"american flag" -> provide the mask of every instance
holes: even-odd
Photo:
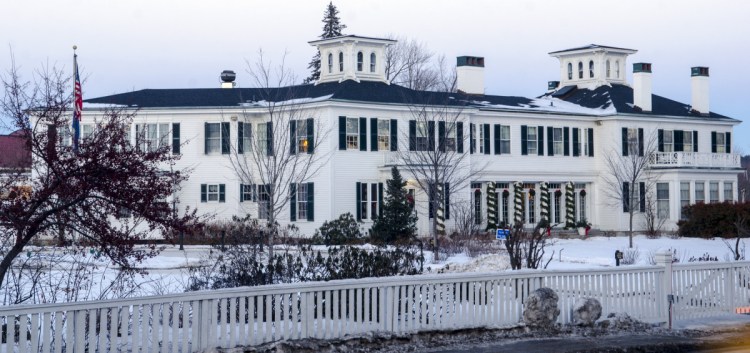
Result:
[[[74,111],[72,123],[73,135],[73,140],[72,144],[74,153],[78,151],[79,140],[80,136],[80,124],[82,113],[82,92],[78,69],[77,60],[77,55],[74,51],[74,76],[75,80],[74,87]]]

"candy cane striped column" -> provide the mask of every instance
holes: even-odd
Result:
[[[575,228],[575,212],[574,189],[574,185],[572,181],[566,184],[566,228]]]
[[[487,214],[487,229],[495,229],[498,223],[497,214],[497,207],[498,203],[497,197],[496,186],[494,182],[488,182],[486,192]]]
[[[541,196],[540,194],[541,215],[541,219],[550,223],[549,214],[550,216],[550,198],[548,184],[547,182],[541,182],[540,187]]]
[[[523,222],[523,209],[522,205],[523,201],[523,191],[521,182],[515,182],[514,185],[514,223],[517,224]]]
[[[445,235],[445,220],[444,199],[445,201],[444,192],[444,187],[442,183],[436,183],[436,196],[438,199],[438,206],[436,214],[437,220],[436,227],[437,233],[441,235]]]

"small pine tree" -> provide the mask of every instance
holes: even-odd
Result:
[[[416,225],[417,217],[413,210],[412,205],[408,198],[408,194],[405,188],[406,183],[403,179],[397,167],[392,167],[392,175],[391,179],[387,180],[385,205],[383,205],[382,216],[375,219],[371,232],[373,241],[385,244],[389,244],[401,240],[408,240],[415,237],[417,229]]]
[[[337,9],[335,5],[334,6],[331,1],[324,12],[324,17],[322,21],[324,23],[323,32],[320,37],[320,39],[325,39],[340,36],[342,35],[342,30],[346,28],[346,25],[340,23],[340,19],[338,16],[339,11]],[[313,83],[319,79],[321,62],[320,52],[318,51],[314,56],[307,68],[311,70],[311,75],[303,81],[305,83]]]

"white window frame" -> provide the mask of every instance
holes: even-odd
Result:
[[[485,148],[485,142],[488,137],[489,136],[485,136],[485,132],[484,125],[486,124],[480,124],[478,125],[479,131],[478,131],[479,149],[479,153],[482,154],[486,153]]]
[[[307,126],[308,119],[300,119],[296,121],[296,129],[295,133],[296,137],[296,145],[297,153],[307,153],[309,149],[311,141],[308,141]]]
[[[685,220],[686,216],[683,211],[684,207],[690,205],[690,182],[680,182],[680,218]]]
[[[686,152],[693,152],[694,150],[693,135],[693,131],[683,131],[683,151]]]
[[[446,123],[445,126],[446,131],[445,132],[445,138],[444,143],[445,151],[455,152],[457,148],[456,133],[456,123]]]
[[[606,77],[609,78],[611,77],[611,69],[610,60],[606,60]]]
[[[333,55],[332,53],[328,53],[328,73],[331,74],[333,69]]]
[[[346,118],[346,150],[359,150],[359,128],[360,130],[359,123],[359,118]]]
[[[390,128],[391,128],[390,124],[390,120],[386,119],[377,119],[377,126],[378,150],[385,151],[390,151],[390,141],[391,133]]]
[[[416,132],[415,136],[416,144],[416,151],[429,151],[429,126],[427,122],[423,121],[416,121]]]
[[[724,181],[723,184],[724,192],[724,201],[727,202],[734,202],[733,190],[734,186],[733,187],[733,182],[728,182]]]
[[[379,209],[378,188],[379,187],[378,183],[370,183],[370,201],[369,205],[370,213],[370,219],[374,221],[377,218]]]
[[[640,152],[640,143],[639,139],[638,128],[627,128],[627,134],[628,142],[627,140],[628,151],[629,155],[634,156],[638,156]]]
[[[572,63],[569,62],[568,65],[568,80],[572,80],[573,78],[573,67]]]
[[[85,141],[89,139],[93,136],[94,132],[94,124],[80,124],[80,137],[81,141]]]
[[[579,128],[579,151],[580,155],[585,156],[589,156],[589,129],[585,128]]]
[[[674,152],[674,131],[672,130],[663,130],[663,148],[664,152]]]
[[[363,52],[359,51],[357,54],[357,71],[359,72],[363,71],[364,63],[364,56]]]
[[[360,215],[362,221],[366,221],[370,218],[368,217],[369,213],[368,212],[370,204],[369,196],[369,187],[368,189],[369,184],[364,182],[360,184]]]
[[[538,155],[538,127],[534,126],[527,126],[527,155]]]
[[[552,131],[553,133],[552,140],[553,138],[553,152],[555,156],[564,155],[564,143],[563,128],[559,128],[553,127]]]
[[[343,52],[339,52],[338,58],[339,60],[339,72],[343,72],[344,70],[344,56]]]
[[[206,148],[206,152],[209,154],[220,154],[222,151],[222,131],[220,122],[213,123],[207,123],[207,127],[206,131],[207,135],[205,139],[207,145]],[[212,131],[215,126],[216,130]],[[145,131],[143,136],[146,136]]]
[[[219,184],[207,184],[206,187],[206,201],[209,202],[219,202],[220,188]]]
[[[656,183],[656,187],[657,219],[670,219],[669,201],[670,203],[669,190],[669,183]]]
[[[694,189],[695,195],[695,203],[705,203],[706,199],[705,190],[705,182],[703,181],[697,181],[696,180]]]
[[[720,201],[719,196],[719,182],[717,181],[710,181],[709,184],[709,203],[717,203]]]
[[[247,201],[252,201],[256,200],[254,197],[255,191],[255,187],[257,187],[253,184],[243,184],[241,185],[242,189],[241,191],[242,195],[242,200]]]
[[[724,132],[717,132],[715,133],[716,137],[716,153],[726,153],[726,133]]]
[[[304,221],[308,219],[308,194],[307,183],[299,183],[296,187],[296,201],[297,221]]]
[[[589,78],[594,78],[594,64],[593,60],[590,60],[589,63]]]
[[[370,54],[370,72],[373,73],[376,71],[376,55],[374,52]]]
[[[243,139],[243,152],[247,152],[252,151],[252,138],[253,126],[251,123],[243,122],[239,122],[239,124],[244,124],[243,127],[243,136],[239,137]]]
[[[259,219],[269,219],[271,210],[270,209],[270,196],[267,192],[266,186],[262,184],[256,186],[257,190],[258,216]]]
[[[511,137],[510,126],[506,125],[501,125],[500,130],[501,128],[500,145],[500,150],[501,154],[511,154]]]

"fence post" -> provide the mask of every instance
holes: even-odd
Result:
[[[661,251],[655,254],[655,259],[657,266],[663,267],[664,269],[661,286],[661,298],[658,298],[659,306],[659,317],[663,320],[669,323],[670,328],[672,316],[671,318],[670,302],[673,297],[672,286],[672,282],[673,270],[672,266],[673,260],[671,251]]]

